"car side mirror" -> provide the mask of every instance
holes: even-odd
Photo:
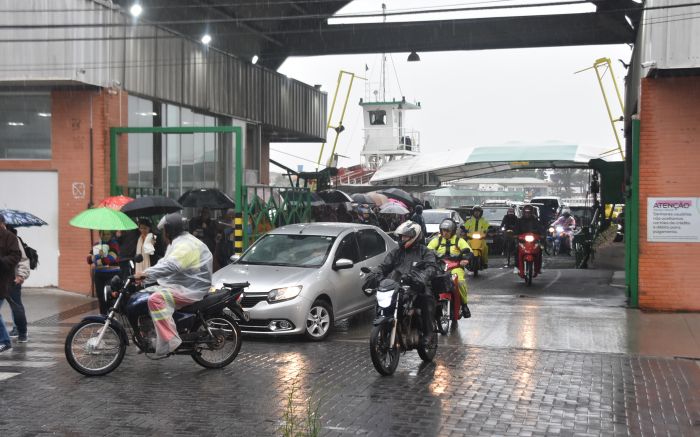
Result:
[[[336,260],[333,266],[334,269],[336,270],[349,269],[353,267],[354,263],[349,259],[343,258],[339,258],[341,259]]]
[[[360,268],[361,272],[366,274],[371,273],[371,269],[365,266],[364,266]]]
[[[239,255],[241,254],[235,254],[231,256],[229,258],[231,262],[235,262],[239,260],[241,256]]]

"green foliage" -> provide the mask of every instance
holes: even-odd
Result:
[[[279,430],[283,437],[316,437],[320,435],[321,427],[321,422],[319,418],[319,412],[320,400],[313,400],[313,396],[309,396],[306,401],[306,406],[303,417],[297,414],[294,407],[296,397],[298,390],[298,384],[296,381],[291,388],[287,398],[287,405],[283,415],[283,423]]]

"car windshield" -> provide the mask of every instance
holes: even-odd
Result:
[[[559,206],[559,202],[555,199],[545,199],[535,198],[531,200],[531,203],[539,203],[543,204],[546,208],[553,210],[556,210]]]
[[[500,222],[506,214],[508,209],[507,207],[483,207],[483,217],[490,222],[496,221]]]
[[[444,211],[428,210],[424,210],[422,214],[425,224],[437,224],[441,223],[443,219],[447,218],[451,218],[452,214],[452,211]]]
[[[324,263],[336,237],[326,236],[289,234],[268,234],[256,242],[240,259],[238,263],[248,264],[302,267],[318,267]]]

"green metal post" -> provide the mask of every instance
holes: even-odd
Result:
[[[235,210],[237,217],[242,214],[243,224],[242,234],[243,240],[243,248],[244,250],[247,246],[248,235],[246,235],[248,220],[248,214],[247,207],[244,207],[244,195],[243,191],[245,188],[243,183],[244,181],[243,174],[244,170],[243,161],[242,133],[240,127],[238,129],[234,131],[235,149]]]
[[[636,309],[639,305],[638,287],[639,249],[639,211],[641,206],[639,202],[639,153],[640,131],[640,123],[639,119],[632,119],[632,169],[629,196],[625,211],[626,266],[626,277],[627,293],[629,300],[629,306]]]

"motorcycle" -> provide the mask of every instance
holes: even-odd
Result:
[[[87,316],[70,330],[65,342],[65,355],[70,366],[78,372],[88,376],[106,375],[116,369],[122,362],[130,339],[145,356],[155,352],[156,333],[148,308],[149,293],[143,292],[136,286],[134,276],[129,276],[125,281],[117,275],[111,279],[110,287],[117,297],[107,316],[101,315]],[[239,303],[242,298],[244,289],[250,285],[246,283],[224,284],[222,288],[206,295],[202,300],[175,311],[173,315],[182,343],[175,351],[167,355],[190,355],[196,363],[206,368],[223,368],[235,359],[241,348],[241,332],[237,320],[249,320],[249,315],[243,311]],[[223,310],[230,310],[235,318]]]
[[[548,230],[547,240],[547,244],[551,251],[552,255],[556,256],[557,254],[570,252],[569,242],[569,238],[567,233],[563,226],[557,225],[556,227],[550,226]]]
[[[419,309],[415,307],[418,290],[411,282],[403,278],[400,283],[390,279],[383,279],[376,288],[363,288],[363,292],[368,296],[376,294],[377,304],[377,316],[373,322],[373,328],[370,335],[370,355],[375,368],[382,376],[393,375],[399,363],[400,353],[415,349],[423,361],[428,362],[432,361],[436,355],[438,343],[437,336],[437,321],[433,320],[434,328],[427,346],[422,345],[420,331],[421,322]],[[365,273],[371,272],[364,266],[361,270]]]
[[[471,247],[473,256],[468,266],[468,271],[472,272],[475,279],[478,275],[480,270],[484,270],[483,263],[483,253],[484,247],[486,244],[484,237],[486,236],[481,233],[477,232],[472,233],[467,235],[468,244]]]
[[[537,258],[541,256],[541,248],[538,235],[531,233],[520,234],[518,238],[518,265],[519,277],[524,278],[527,286],[532,285],[532,279],[538,275],[535,264]]]
[[[437,297],[437,302],[435,314],[439,333],[446,336],[451,327],[455,327],[461,317],[461,298],[459,292],[459,284],[457,275],[450,272],[456,268],[461,268],[459,259],[444,258],[443,260],[443,273],[436,276],[433,281],[433,290],[435,290]]]
[[[504,242],[504,254],[507,258],[507,262],[506,267],[510,267],[511,258],[515,258],[516,251],[515,250],[515,237],[514,230],[502,227]]]

